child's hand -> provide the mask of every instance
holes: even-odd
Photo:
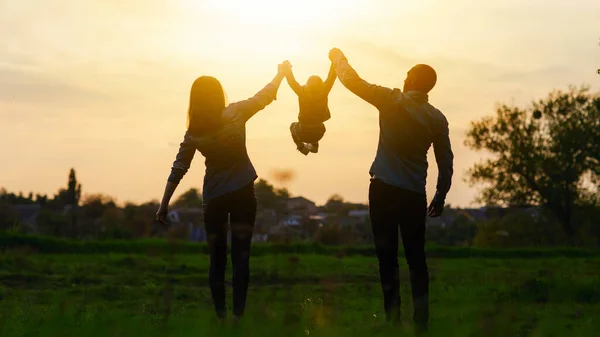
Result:
[[[289,61],[290,60],[286,60],[282,63],[284,70],[284,75],[288,76],[291,72],[292,65],[291,64]]]
[[[278,65],[278,74],[283,75],[281,76],[286,76],[290,73],[291,69],[291,65],[289,61],[288,62],[287,60],[282,63]]]
[[[343,53],[340,49],[336,48],[332,48],[329,53],[329,59],[333,62],[334,62],[341,58],[345,58],[344,54]]]

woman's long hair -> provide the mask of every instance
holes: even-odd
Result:
[[[220,83],[216,78],[209,76],[201,76],[194,81],[191,88],[189,105],[187,117],[187,129],[190,134],[195,136],[199,136],[205,133],[218,128],[222,125],[222,113],[226,105],[226,100],[224,91]]]

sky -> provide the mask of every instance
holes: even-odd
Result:
[[[478,188],[465,182],[467,169],[489,154],[469,150],[463,143],[469,122],[493,114],[496,104],[505,103],[526,107],[555,89],[566,90],[569,85],[590,85],[594,92],[600,89],[600,4],[597,0],[558,1],[554,0],[452,0],[252,0],[0,0],[0,186],[13,192],[53,194],[66,184],[69,169],[74,166],[85,194],[104,193],[121,202],[142,202],[160,198],[184,132],[189,88],[196,77],[209,74],[221,80],[230,103],[251,97],[274,77],[278,63],[288,58],[300,83],[315,73],[325,78],[329,67],[328,52],[333,46],[342,49],[359,75],[371,83],[400,88],[411,65],[427,62],[438,71],[438,84],[430,93],[430,102],[447,116],[455,159],[455,173],[447,204],[472,208]],[[375,154],[378,136],[378,110],[356,97],[337,81],[329,97],[331,116],[318,153],[305,157],[296,151],[289,133],[289,124],[297,119],[297,99],[284,80],[276,101],[252,118],[247,125],[247,150],[260,176],[322,205],[334,193],[351,202],[367,202],[370,166]],[[202,156],[198,154],[175,195],[191,188],[202,188],[204,165]],[[437,167],[431,150],[427,192],[431,199],[435,189]],[[286,182],[274,181],[275,170],[293,170],[295,178]]]

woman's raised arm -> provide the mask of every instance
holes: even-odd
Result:
[[[224,116],[226,118],[240,119],[244,121],[247,121],[259,111],[264,109],[268,105],[276,99],[276,95],[283,79],[291,67],[288,63],[283,63],[278,65],[278,72],[271,82],[269,83],[261,90],[252,97],[248,99],[230,104],[226,109]]]

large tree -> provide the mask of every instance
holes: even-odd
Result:
[[[71,168],[69,173],[67,187],[66,189],[63,188],[59,189],[58,193],[51,202],[51,206],[57,210],[65,210],[65,206],[68,206],[68,208],[71,220],[71,227],[70,236],[77,237],[77,207],[79,204],[81,197],[82,189],[81,184],[77,181],[75,169]]]
[[[496,115],[472,122],[468,131],[465,143],[471,149],[490,152],[494,157],[476,164],[470,169],[468,179],[471,185],[483,183],[485,185],[477,201],[489,204],[520,205],[538,205],[548,208],[558,219],[567,235],[572,239],[577,231],[572,220],[575,209],[578,205],[594,199],[592,195],[598,195],[600,180],[600,93],[591,93],[588,87],[575,88],[571,86],[567,92],[557,90],[525,109],[513,106],[502,105],[497,108]]]
[[[81,197],[82,191],[82,187],[77,179],[75,170],[71,167],[68,178],[67,188],[60,188],[58,192],[54,197],[52,203],[55,208],[62,209],[68,205],[72,205],[72,207],[79,205]]]
[[[76,174],[74,168],[71,168],[69,173],[68,184],[66,192],[66,203],[72,205],[77,206],[81,198],[82,189],[81,184],[77,181]]]
[[[183,193],[177,198],[173,204],[173,208],[202,208],[203,204],[202,193],[198,189],[194,188],[190,188],[189,190]]]
[[[258,206],[262,209],[273,209],[281,212],[286,210],[283,204],[290,196],[289,191],[285,188],[278,189],[263,179],[259,179],[255,184],[255,192],[258,202]]]

